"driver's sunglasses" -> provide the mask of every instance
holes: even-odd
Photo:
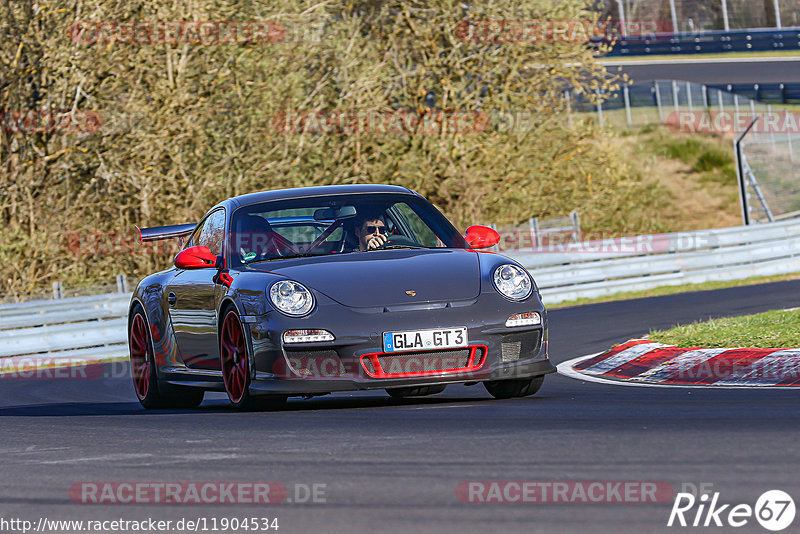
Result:
[[[378,226],[379,225],[367,225],[366,228],[366,233],[367,235],[371,235],[379,231],[382,233],[386,233],[386,227],[382,225]]]

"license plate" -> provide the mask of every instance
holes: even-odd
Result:
[[[462,347],[468,346],[467,327],[458,327],[456,328],[395,332],[387,332],[383,334],[384,352],[395,352],[425,350],[435,350]]]

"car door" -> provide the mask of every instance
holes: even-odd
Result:
[[[221,290],[215,282],[217,269],[213,267],[193,269],[178,269],[173,278],[166,288],[169,312],[180,354],[188,367],[202,369],[220,369],[217,336],[217,306],[218,294]],[[216,255],[221,255],[225,232],[225,210],[221,208],[210,213],[199,225],[188,241],[185,247],[205,245]]]

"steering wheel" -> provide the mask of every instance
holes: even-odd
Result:
[[[421,245],[414,240],[408,237],[400,235],[389,235],[382,247],[397,245],[401,246],[405,245],[418,247]]]

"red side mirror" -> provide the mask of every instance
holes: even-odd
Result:
[[[498,232],[491,228],[484,226],[475,225],[468,227],[465,238],[469,245],[474,249],[488,248],[497,244],[500,240],[500,236]]]
[[[186,249],[180,252],[175,258],[175,266],[181,269],[194,269],[212,267],[216,265],[217,258],[207,246],[201,245],[197,245]]]

